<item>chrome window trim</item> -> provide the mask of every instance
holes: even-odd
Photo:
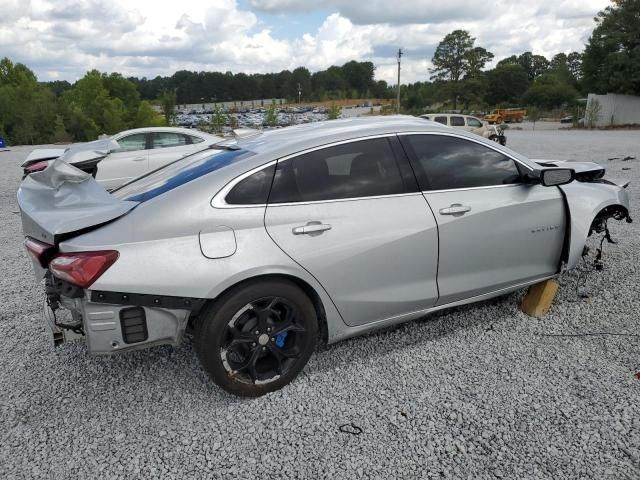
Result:
[[[471,191],[475,190],[490,189],[510,187],[519,187],[526,186],[529,184],[523,183],[515,183],[511,184],[505,184],[484,186],[474,187],[470,187],[450,189],[430,190],[425,190],[421,192],[426,195],[429,194],[442,193],[464,191],[471,190]]]
[[[236,177],[226,184],[211,200],[211,207],[222,209],[245,208],[265,208],[268,204],[228,204],[225,197],[239,182],[263,169],[269,168],[280,161],[284,161],[325,148],[371,139],[410,135],[433,135],[448,136],[473,142],[495,151],[503,155],[529,170],[533,171],[532,167],[509,154],[475,139],[452,132],[426,131],[409,131],[372,135],[329,143],[303,150],[271,161],[248,171]],[[486,186],[422,191],[388,195],[322,200],[302,202],[269,203],[268,206],[290,206],[340,202],[408,196],[419,194],[441,193],[459,191],[522,186],[528,184],[522,183],[493,185]]]
[[[396,194],[372,196],[360,197],[354,197],[339,199],[318,200],[314,201],[299,202],[271,203],[262,206],[277,207],[320,204],[356,201],[371,200],[375,200],[391,198],[415,196],[423,196],[422,192],[418,191],[415,192]]]
[[[228,204],[226,201],[226,196],[239,182],[248,177],[279,162],[283,162],[318,150],[355,142],[380,138],[388,138],[397,136],[396,132],[372,135],[333,142],[317,146],[294,153],[269,162],[246,172],[235,178],[225,185],[213,198],[211,202],[212,207],[221,209],[242,208],[265,208],[268,204]],[[423,195],[419,191],[407,193],[361,197],[352,197],[340,199],[333,199],[302,202],[269,203],[268,206],[283,206],[302,205],[362,200],[367,199],[374,199],[415,195]]]
[[[226,201],[226,197],[233,188],[240,182],[246,178],[262,170],[270,167],[279,161],[276,159],[248,171],[236,177],[226,184],[211,200],[211,206],[215,208],[225,209],[238,208],[262,208],[266,207],[266,204],[228,204]]]

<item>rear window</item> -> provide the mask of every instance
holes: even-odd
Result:
[[[191,181],[236,162],[256,154],[246,150],[240,149],[238,150],[207,150],[176,161],[137,179],[112,192],[116,198],[128,201],[144,202]]]

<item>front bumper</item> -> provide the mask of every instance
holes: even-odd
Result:
[[[52,333],[54,346],[84,336],[89,352],[96,354],[111,354],[123,351],[136,350],[163,344],[180,345],[188,322],[190,310],[147,307],[132,305],[117,305],[92,302],[88,291],[84,296],[75,298],[60,296],[59,307],[55,311],[50,307],[51,302],[45,303],[43,316]],[[65,314],[73,320],[69,322],[64,321]],[[133,312],[135,324],[131,325]],[[68,327],[74,325],[73,329]]]

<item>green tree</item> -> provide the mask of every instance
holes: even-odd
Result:
[[[176,113],[176,90],[175,89],[171,90],[165,90],[162,94],[160,98],[160,103],[162,112],[164,116],[167,125],[172,125],[174,121]]]
[[[339,118],[341,113],[341,108],[337,105],[334,103],[332,103],[328,111],[328,120],[334,120]]]
[[[277,126],[277,109],[275,99],[273,99],[271,104],[268,108],[266,113],[265,120],[266,125],[270,127],[274,127]]]
[[[522,96],[529,87],[529,81],[527,73],[520,64],[500,63],[496,68],[487,72],[487,93],[485,97],[486,101],[492,105],[504,104],[513,105],[517,104]]]
[[[577,81],[581,80],[582,76],[582,53],[576,52],[571,52],[567,58],[567,67],[573,78]]]
[[[636,95],[640,94],[640,28],[640,0],[612,0],[614,4],[599,12],[595,20],[597,25],[588,42],[583,57],[582,65],[584,86],[589,92],[598,93],[616,93]]]
[[[221,134],[226,123],[226,116],[217,104],[214,108],[212,117],[211,121],[211,125],[213,132],[217,134]]]
[[[588,102],[585,109],[585,126],[591,129],[595,127],[597,122],[599,119],[602,109],[601,105],[598,99],[594,97],[591,97]]]
[[[166,121],[162,115],[152,108],[151,104],[147,100],[142,100],[139,105],[132,125],[131,126],[136,128],[145,127],[149,127],[166,126]]]
[[[437,47],[432,60],[433,67],[430,71],[432,79],[449,82],[449,92],[453,101],[453,108],[456,109],[458,96],[462,93],[463,87],[460,82],[463,78],[477,76],[484,67],[486,63],[492,59],[494,55],[481,47],[474,47],[475,40],[466,30],[455,30],[444,37]]]
[[[533,123],[533,130],[535,130],[535,126],[536,122],[540,119],[541,115],[539,108],[535,106],[532,106],[527,109],[527,119]]]
[[[522,102],[525,104],[547,109],[573,103],[577,97],[578,93],[571,85],[567,84],[564,80],[553,74],[546,74],[537,78],[533,85],[526,91],[522,98]]]
[[[4,135],[11,144],[23,144],[44,143],[52,141],[55,128],[56,112],[55,96],[49,89],[38,83],[35,75],[23,64],[13,62],[7,58],[3,58],[0,62],[0,124]]]

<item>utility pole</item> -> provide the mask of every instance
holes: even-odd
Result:
[[[402,50],[403,49],[399,48],[397,56],[398,69],[397,74],[398,72],[397,91],[397,105],[396,109],[398,114],[400,113],[400,80],[401,62],[401,58],[403,54]]]
[[[301,101],[301,85],[298,81],[298,102],[300,105]]]

